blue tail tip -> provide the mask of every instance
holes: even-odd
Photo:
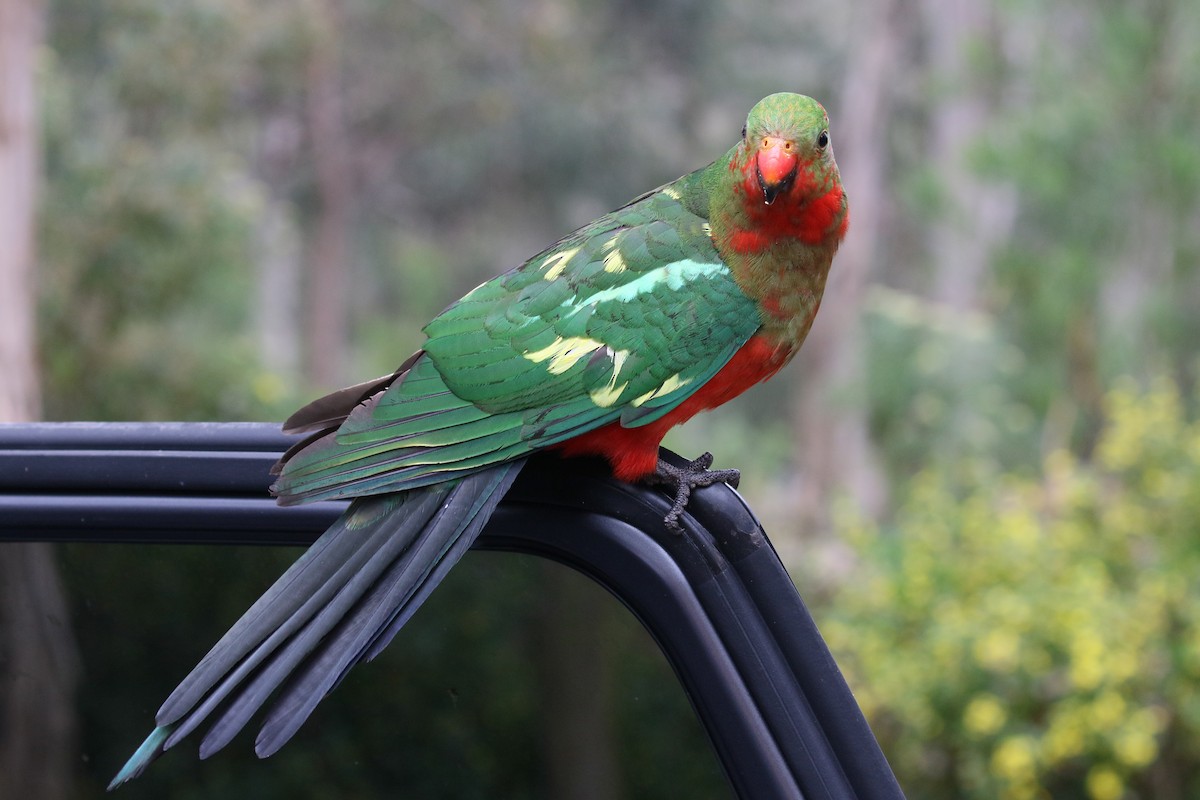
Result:
[[[110,791],[142,774],[145,770],[164,750],[163,745],[175,726],[170,725],[155,728],[108,785],[107,790]]]

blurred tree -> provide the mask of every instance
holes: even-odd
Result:
[[[937,170],[936,209],[928,213],[928,249],[932,262],[930,298],[958,310],[980,309],[985,300],[989,269],[996,247],[1011,238],[1015,213],[1016,195],[1011,186],[981,178],[971,161],[971,148],[1009,113],[1004,90],[1005,72],[998,68],[1001,24],[997,11],[969,0],[924,0],[921,17],[928,63],[926,80],[928,97],[933,99],[928,108],[927,163]]]
[[[907,32],[898,2],[878,0],[863,18],[869,21],[859,32],[863,57],[847,64],[839,115],[831,122],[835,152],[843,169],[851,213],[850,231],[840,251],[820,316],[797,360],[805,376],[804,388],[796,394],[794,412],[799,473],[797,530],[810,533],[828,531],[830,498],[844,493],[873,514],[882,514],[888,488],[869,437],[869,406],[850,399],[863,396],[865,344],[861,322],[864,293],[879,254],[878,245],[886,220],[888,153],[873,137],[887,128],[895,105],[889,79],[906,57]]]
[[[13,421],[37,419],[40,405],[35,339],[34,266],[34,231],[39,169],[38,114],[35,83],[37,56],[42,37],[44,9],[37,0],[7,0],[0,5],[0,171],[5,188],[0,194],[0,258],[0,376],[0,419]]]
[[[824,610],[823,629],[908,792],[920,797],[1039,798],[1195,797],[1200,788],[1194,748],[1200,739],[1200,600],[1196,590],[1200,553],[1195,533],[1200,522],[1200,421],[1188,413],[1174,384],[1162,379],[1146,392],[1128,381],[1108,394],[1095,464],[1082,462],[1063,450],[1050,454],[1037,477],[985,474],[951,460],[923,472],[913,481],[893,524],[881,526],[843,517],[840,530],[856,551],[855,579],[838,588],[836,601]]]
[[[40,319],[47,416],[52,419],[257,419],[295,402],[279,387],[257,357],[255,329],[249,324],[256,280],[254,226],[266,194],[243,153],[253,126],[250,114],[235,103],[237,78],[250,68],[258,40],[232,35],[244,25],[253,33],[258,19],[235,3],[197,7],[125,2],[98,16],[90,4],[65,5],[52,19],[54,48],[42,76],[46,183],[40,223],[42,301]]]
[[[545,792],[548,797],[568,797],[580,800],[615,800],[625,796],[614,711],[614,671],[620,655],[613,646],[612,602],[601,589],[558,565],[548,564],[543,567],[543,604],[537,620],[537,665],[541,711],[538,721],[546,773]]]
[[[77,751],[77,719],[73,700],[79,665],[65,597],[50,544],[23,543],[0,546],[0,797],[35,797],[53,800],[72,797]],[[39,50],[43,41],[44,7],[35,0],[0,0],[0,184],[0,301],[0,422],[35,421],[41,412],[34,326],[35,219],[39,178],[39,148],[36,76]]]
[[[301,329],[305,332],[309,383],[325,391],[351,381],[346,369],[348,346],[347,296],[352,253],[350,247],[351,205],[355,189],[350,160],[351,145],[344,118],[341,79],[343,25],[339,5],[332,0],[313,0],[306,5],[311,33],[305,83],[307,127],[316,180],[318,203],[312,241],[306,310],[307,324]]]
[[[843,531],[832,503],[842,493],[887,524],[914,497],[913,476],[953,471],[982,497],[1010,476],[1040,476],[1044,455],[1072,449],[1084,471],[1103,418],[1103,396],[1117,375],[1173,374],[1185,399],[1195,398],[1200,295],[1200,5],[1182,1],[1014,3],[988,9],[951,0],[923,0],[916,15],[890,0],[840,5],[593,2],[581,0],[305,0],[51,1],[49,40],[39,59],[45,181],[39,222],[40,350],[47,418],[278,418],[311,394],[301,373],[315,354],[313,310],[336,311],[329,326],[336,382],[385,372],[421,343],[420,326],[447,301],[600,213],[723,152],[755,99],[783,88],[824,99],[852,206],[852,226],[811,339],[793,367],[735,404],[672,435],[683,452],[713,449],[723,464],[745,468],[744,489],[789,562],[822,564],[823,589],[856,582],[860,569],[841,543],[801,539],[821,524]],[[88,751],[107,766],[119,758],[112,728],[127,708],[160,700],[165,681],[189,665],[215,606],[231,619],[287,558],[268,554],[218,554],[122,553],[74,550],[75,614],[90,613],[89,668],[127,687],[87,697]],[[362,794],[394,784],[437,795],[442,788],[361,741],[381,736],[418,761],[472,764],[461,785],[478,796],[538,793],[537,741],[518,735],[538,714],[520,688],[508,642],[473,665],[491,682],[448,718],[434,715],[448,695],[440,673],[369,674],[341,691],[399,699],[391,717],[437,719],[438,732],[423,739],[384,720],[330,711],[324,731],[338,757],[284,753],[288,785],[256,793]],[[646,797],[698,791],[709,772],[689,769],[691,740],[649,723],[683,713],[645,680],[640,707],[619,707],[594,727],[615,730],[625,792]],[[394,664],[481,636],[476,624],[526,640],[548,634],[517,605],[461,623],[434,608],[427,632],[407,636]],[[144,792],[230,793],[247,787],[238,758],[194,768],[176,757]],[[102,635],[157,601],[178,603],[180,618],[146,619],[137,653]],[[512,581],[484,569],[494,592],[541,591],[537,569]],[[615,679],[654,673],[639,657],[605,665]],[[894,746],[898,767],[918,773],[930,754]],[[566,635],[557,641],[567,661],[597,647]],[[920,571],[905,575],[899,592],[920,591]],[[147,558],[141,594],[127,577]],[[634,731],[653,739],[643,750],[626,744]],[[1174,752],[1195,753],[1194,740],[1178,737]],[[545,658],[550,648],[524,648],[522,659]],[[955,494],[940,512],[956,520]],[[438,625],[457,632],[439,645]],[[1020,741],[1003,758],[1020,760]]]
[[[1022,7],[1006,18],[1010,31],[1004,42],[1009,75],[1007,92],[1017,100],[1007,117],[973,147],[976,170],[1014,185],[1020,196],[1013,237],[995,258],[996,297],[992,300],[1008,337],[1025,355],[1029,363],[1011,387],[1043,422],[1044,452],[1066,443],[1087,450],[1098,429],[1103,390],[1117,374],[1174,370],[1190,388],[1195,380],[1194,342],[1200,333],[1189,301],[1200,295],[1196,253],[1200,250],[1200,152],[1193,146],[1200,119],[1200,56],[1185,42],[1200,29],[1200,14],[1192,3],[1153,2],[1137,7],[1111,6],[1103,14],[1089,4],[1069,3],[1045,9]]]

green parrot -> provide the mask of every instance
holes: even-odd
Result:
[[[110,789],[140,774],[156,757],[212,718],[199,747],[203,758],[222,748],[273,695],[255,745],[263,758],[282,746],[353,665],[377,656],[470,546],[531,453],[552,448],[567,456],[602,455],[618,479],[668,484],[676,498],[665,524],[676,532],[691,489],[721,481],[737,484],[736,470],[711,471],[708,453],[682,469],[659,460],[659,445],[667,430],[771,377],[794,357],[814,321],[834,254],[847,230],[848,212],[823,106],[807,96],[779,92],[754,105],[735,146],[710,165],[654,190],[572,233],[511,271],[485,282],[448,307],[425,327],[426,344],[391,375],[335,392],[301,409],[285,423],[285,431],[312,434],[281,457],[272,491],[282,504],[353,497],[345,514],[254,604],[172,693],[156,715],[157,726],[111,783]]]

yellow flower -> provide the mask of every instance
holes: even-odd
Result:
[[[992,754],[991,763],[992,772],[998,777],[1012,783],[1025,783],[1034,775],[1036,761],[1034,743],[1028,736],[1012,736],[1003,740]]]
[[[1158,753],[1157,747],[1154,736],[1145,730],[1126,730],[1113,741],[1114,754],[1121,763],[1135,769],[1147,766],[1154,761]]]
[[[1088,793],[1093,800],[1118,800],[1124,792],[1124,783],[1121,777],[1112,769],[1106,766],[1098,766],[1091,769],[1087,775],[1086,782]]]
[[[963,715],[963,722],[966,729],[971,733],[981,737],[991,735],[1002,728],[1007,719],[1007,712],[997,697],[992,694],[986,693],[978,695],[967,705]]]
[[[1122,696],[1116,692],[1110,690],[1102,693],[1093,700],[1090,707],[1090,715],[1092,723],[1096,728],[1110,730],[1117,726],[1126,719],[1127,706],[1126,702]]]
[[[1136,770],[1146,767],[1158,757],[1158,746],[1156,737],[1164,725],[1159,710],[1151,707],[1139,709],[1129,716],[1123,729],[1115,739],[1113,745],[1114,754],[1122,764]]]
[[[1086,627],[1075,632],[1070,644],[1070,658],[1069,677],[1074,688],[1085,691],[1095,689],[1101,682],[1105,675],[1102,660],[1104,653],[1104,644],[1095,632]]]
[[[1044,737],[1044,752],[1048,762],[1052,764],[1057,764],[1080,755],[1084,751],[1085,741],[1084,735],[1087,729],[1076,714],[1069,714],[1055,721]]]
[[[1018,636],[1010,631],[995,629],[988,632],[976,641],[973,648],[973,654],[975,658],[983,667],[995,670],[1009,670],[1016,666],[1020,644]]]

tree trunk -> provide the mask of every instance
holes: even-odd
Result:
[[[258,288],[257,327],[262,361],[270,366],[271,370],[290,385],[295,383],[300,375],[302,331],[299,322],[301,271],[299,236],[287,205],[270,193],[267,198],[258,232],[257,265]]]
[[[543,570],[545,591],[544,614],[539,621],[537,664],[541,678],[543,750],[546,773],[545,796],[581,800],[615,800],[623,795],[612,708],[612,654],[605,641],[612,611],[611,602],[603,591],[562,566],[547,564]]]
[[[849,66],[839,115],[832,121],[834,147],[851,208],[849,233],[835,261],[820,314],[798,359],[797,370],[805,376],[805,386],[793,414],[800,448],[798,505],[801,531],[827,530],[830,501],[844,491],[868,514],[881,513],[888,488],[869,441],[865,387],[864,346],[861,316],[867,280],[875,257],[880,229],[885,225],[887,142],[883,135],[888,130],[890,80],[899,62],[901,47],[896,0],[877,0],[875,7],[864,11],[867,43],[856,51],[865,55]]]
[[[319,207],[312,241],[308,290],[308,379],[321,388],[330,388],[343,382],[347,332],[347,275],[349,256],[349,232],[353,185],[348,138],[341,99],[340,68],[341,24],[335,0],[316,0],[311,5],[314,14],[313,41],[307,76],[307,118],[312,155],[316,174]]]
[[[998,106],[999,87],[982,85],[971,77],[970,49],[984,46],[993,23],[990,7],[972,0],[924,0],[924,15],[930,74],[937,83],[935,89],[942,99],[933,105],[929,132],[930,160],[939,165],[945,210],[930,227],[930,255],[934,268],[934,299],[957,309],[977,309],[995,245],[1010,238],[1016,215],[1017,197],[1014,188],[986,182],[974,174],[968,162],[969,148],[981,140],[1001,112]]]
[[[49,545],[34,543],[0,546],[0,797],[54,800],[71,796],[77,753],[73,692],[78,672],[77,658],[63,591]],[[35,352],[33,271],[39,158],[35,66],[44,26],[44,7],[35,0],[0,0],[0,186],[0,398],[0,421],[30,421],[39,417],[40,399]]]
[[[42,37],[43,11],[38,0],[0,0],[0,414],[0,418],[11,421],[35,419],[40,405],[35,359],[33,285],[34,239],[38,170],[38,124],[34,79],[37,50]]]
[[[73,777],[79,763],[74,695],[79,670],[76,646],[69,622],[68,608],[50,544],[26,543],[0,546],[0,797],[57,800],[74,796]]]

